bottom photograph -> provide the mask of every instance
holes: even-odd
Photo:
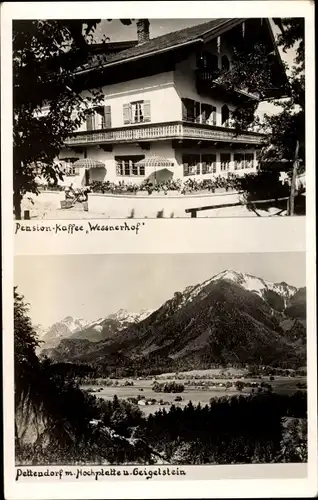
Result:
[[[175,464],[188,465],[289,463],[307,462],[306,288],[305,253],[290,252],[284,253],[170,254],[134,254],[19,256],[15,258],[14,284],[15,434],[15,465],[135,465]]]

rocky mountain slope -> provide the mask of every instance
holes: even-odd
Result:
[[[139,313],[131,313],[123,309],[121,309],[115,313],[109,315],[105,318],[101,318],[94,322],[88,324],[83,328],[75,331],[71,337],[75,339],[86,339],[92,342],[98,342],[104,340],[109,339],[132,324],[140,322],[153,312],[149,310],[143,310]]]
[[[272,283],[250,275],[227,270],[200,284],[188,287],[182,292],[177,292],[159,308],[144,318],[131,323],[114,335],[110,334],[104,329],[104,339],[98,342],[86,344],[84,349],[76,348],[72,350],[72,361],[102,366],[115,357],[121,357],[117,361],[124,366],[132,366],[148,368],[156,367],[171,368],[202,368],[221,363],[246,363],[284,365],[305,365],[305,333],[304,318],[298,319],[300,303],[303,315],[305,300],[305,290],[296,288],[285,283]],[[59,345],[56,353],[51,353],[52,357],[62,359],[65,352],[65,345]]]
[[[71,337],[73,333],[85,327],[87,323],[84,319],[75,319],[71,316],[67,316],[67,317],[60,321],[55,323],[49,328],[44,332],[42,327],[41,340],[44,342],[43,347],[48,348],[55,347],[63,339]]]
[[[42,350],[55,348],[60,342],[66,339],[84,339],[93,342],[98,342],[110,338],[130,325],[141,321],[147,317],[153,311],[147,310],[143,310],[138,313],[131,313],[121,308],[120,310],[105,317],[92,322],[88,322],[82,319],[74,319],[70,315],[59,322],[55,323],[46,331],[40,330],[40,325],[37,329],[38,334],[43,342],[42,346]]]

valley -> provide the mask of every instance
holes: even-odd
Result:
[[[170,373],[155,377],[128,379],[99,379],[91,383],[82,384],[82,389],[103,399],[111,401],[115,395],[119,398],[137,404],[144,415],[152,414],[163,408],[168,412],[172,404],[182,408],[192,402],[194,406],[198,404],[202,406],[209,405],[211,399],[258,393],[268,393],[268,386],[272,387],[270,391],[278,394],[291,395],[298,390],[306,390],[306,377],[293,374],[292,376],[280,376],[248,377],[246,370],[232,370],[231,376],[227,374],[221,375],[223,370],[217,369],[211,370],[199,370],[176,374]],[[184,385],[184,390],[179,393],[158,393],[153,390],[154,381],[164,383],[173,380]],[[239,391],[235,386],[235,382],[239,380],[244,386]]]
[[[112,313],[108,304],[103,317],[104,300],[111,296],[111,283],[107,293],[99,295],[98,319],[87,320],[69,315],[45,329],[38,321],[30,333],[41,341],[32,340],[35,352],[31,352],[36,370],[29,371],[23,364],[23,374],[27,373],[48,409],[41,423],[32,417],[35,424],[25,426],[22,402],[17,419],[20,435],[18,461],[25,464],[34,459],[39,463],[98,463],[102,464],[143,463],[201,464],[294,462],[307,460],[306,289],[292,286],[284,282],[275,283],[250,275],[231,270],[225,270],[202,282],[176,290],[170,287],[168,295],[163,282],[161,296],[154,308],[132,313],[122,308]],[[21,299],[17,295],[16,310],[16,352],[20,363],[24,363],[25,356],[21,356]],[[64,422],[71,422],[73,433],[70,441],[67,425],[57,450],[55,429],[64,428]],[[45,418],[50,418],[52,434],[48,443],[44,442],[47,425]],[[34,458],[35,436],[43,437],[43,445]],[[92,294],[86,301],[94,308],[96,299]],[[151,306],[155,304],[140,300],[137,304]],[[117,305],[125,305],[120,296]],[[73,312],[66,306],[63,312]],[[129,288],[128,295],[137,291]]]

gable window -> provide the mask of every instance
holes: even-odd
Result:
[[[216,154],[209,154],[205,155],[203,154],[201,158],[202,162],[202,174],[216,173]]]
[[[218,56],[214,54],[205,51],[198,53],[197,62],[197,67],[200,69],[204,69],[211,70],[218,69]]]
[[[150,100],[141,100],[140,101],[136,101],[128,103],[123,105],[123,120],[124,124],[139,123],[151,122],[150,105]]]
[[[145,176],[145,167],[136,165],[136,163],[142,159],[144,159],[144,155],[135,155],[131,156],[115,156],[116,166],[116,170],[117,176],[125,176],[129,177],[140,176]]]
[[[228,171],[230,166],[231,156],[230,154],[224,154],[226,153],[220,155],[221,167],[221,171]]]
[[[200,155],[190,154],[182,155],[183,171],[184,176],[188,176],[193,175],[200,174]]]

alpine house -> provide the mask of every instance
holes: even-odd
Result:
[[[137,20],[137,41],[112,43],[113,51],[100,48],[102,61],[97,63],[97,58],[90,57],[85,67],[78,71],[77,77],[83,89],[103,88],[104,104],[93,109],[85,123],[65,141],[65,147],[60,151],[59,161],[65,162],[66,171],[73,176],[73,183],[80,185],[89,184],[96,180],[139,184],[146,179],[158,181],[190,178],[201,179],[230,174],[243,175],[257,170],[256,152],[264,136],[254,131],[247,131],[238,136],[231,126],[231,114],[237,105],[251,100],[258,101],[282,96],[286,82],[286,76],[268,19],[234,19],[217,19],[151,39],[149,35],[149,21],[145,19]],[[274,83],[266,95],[248,92],[242,88],[229,91],[216,79],[220,71],[230,71],[234,44],[241,37],[247,37],[252,48],[257,42],[265,45],[276,66]],[[73,165],[77,159],[88,160]]]

